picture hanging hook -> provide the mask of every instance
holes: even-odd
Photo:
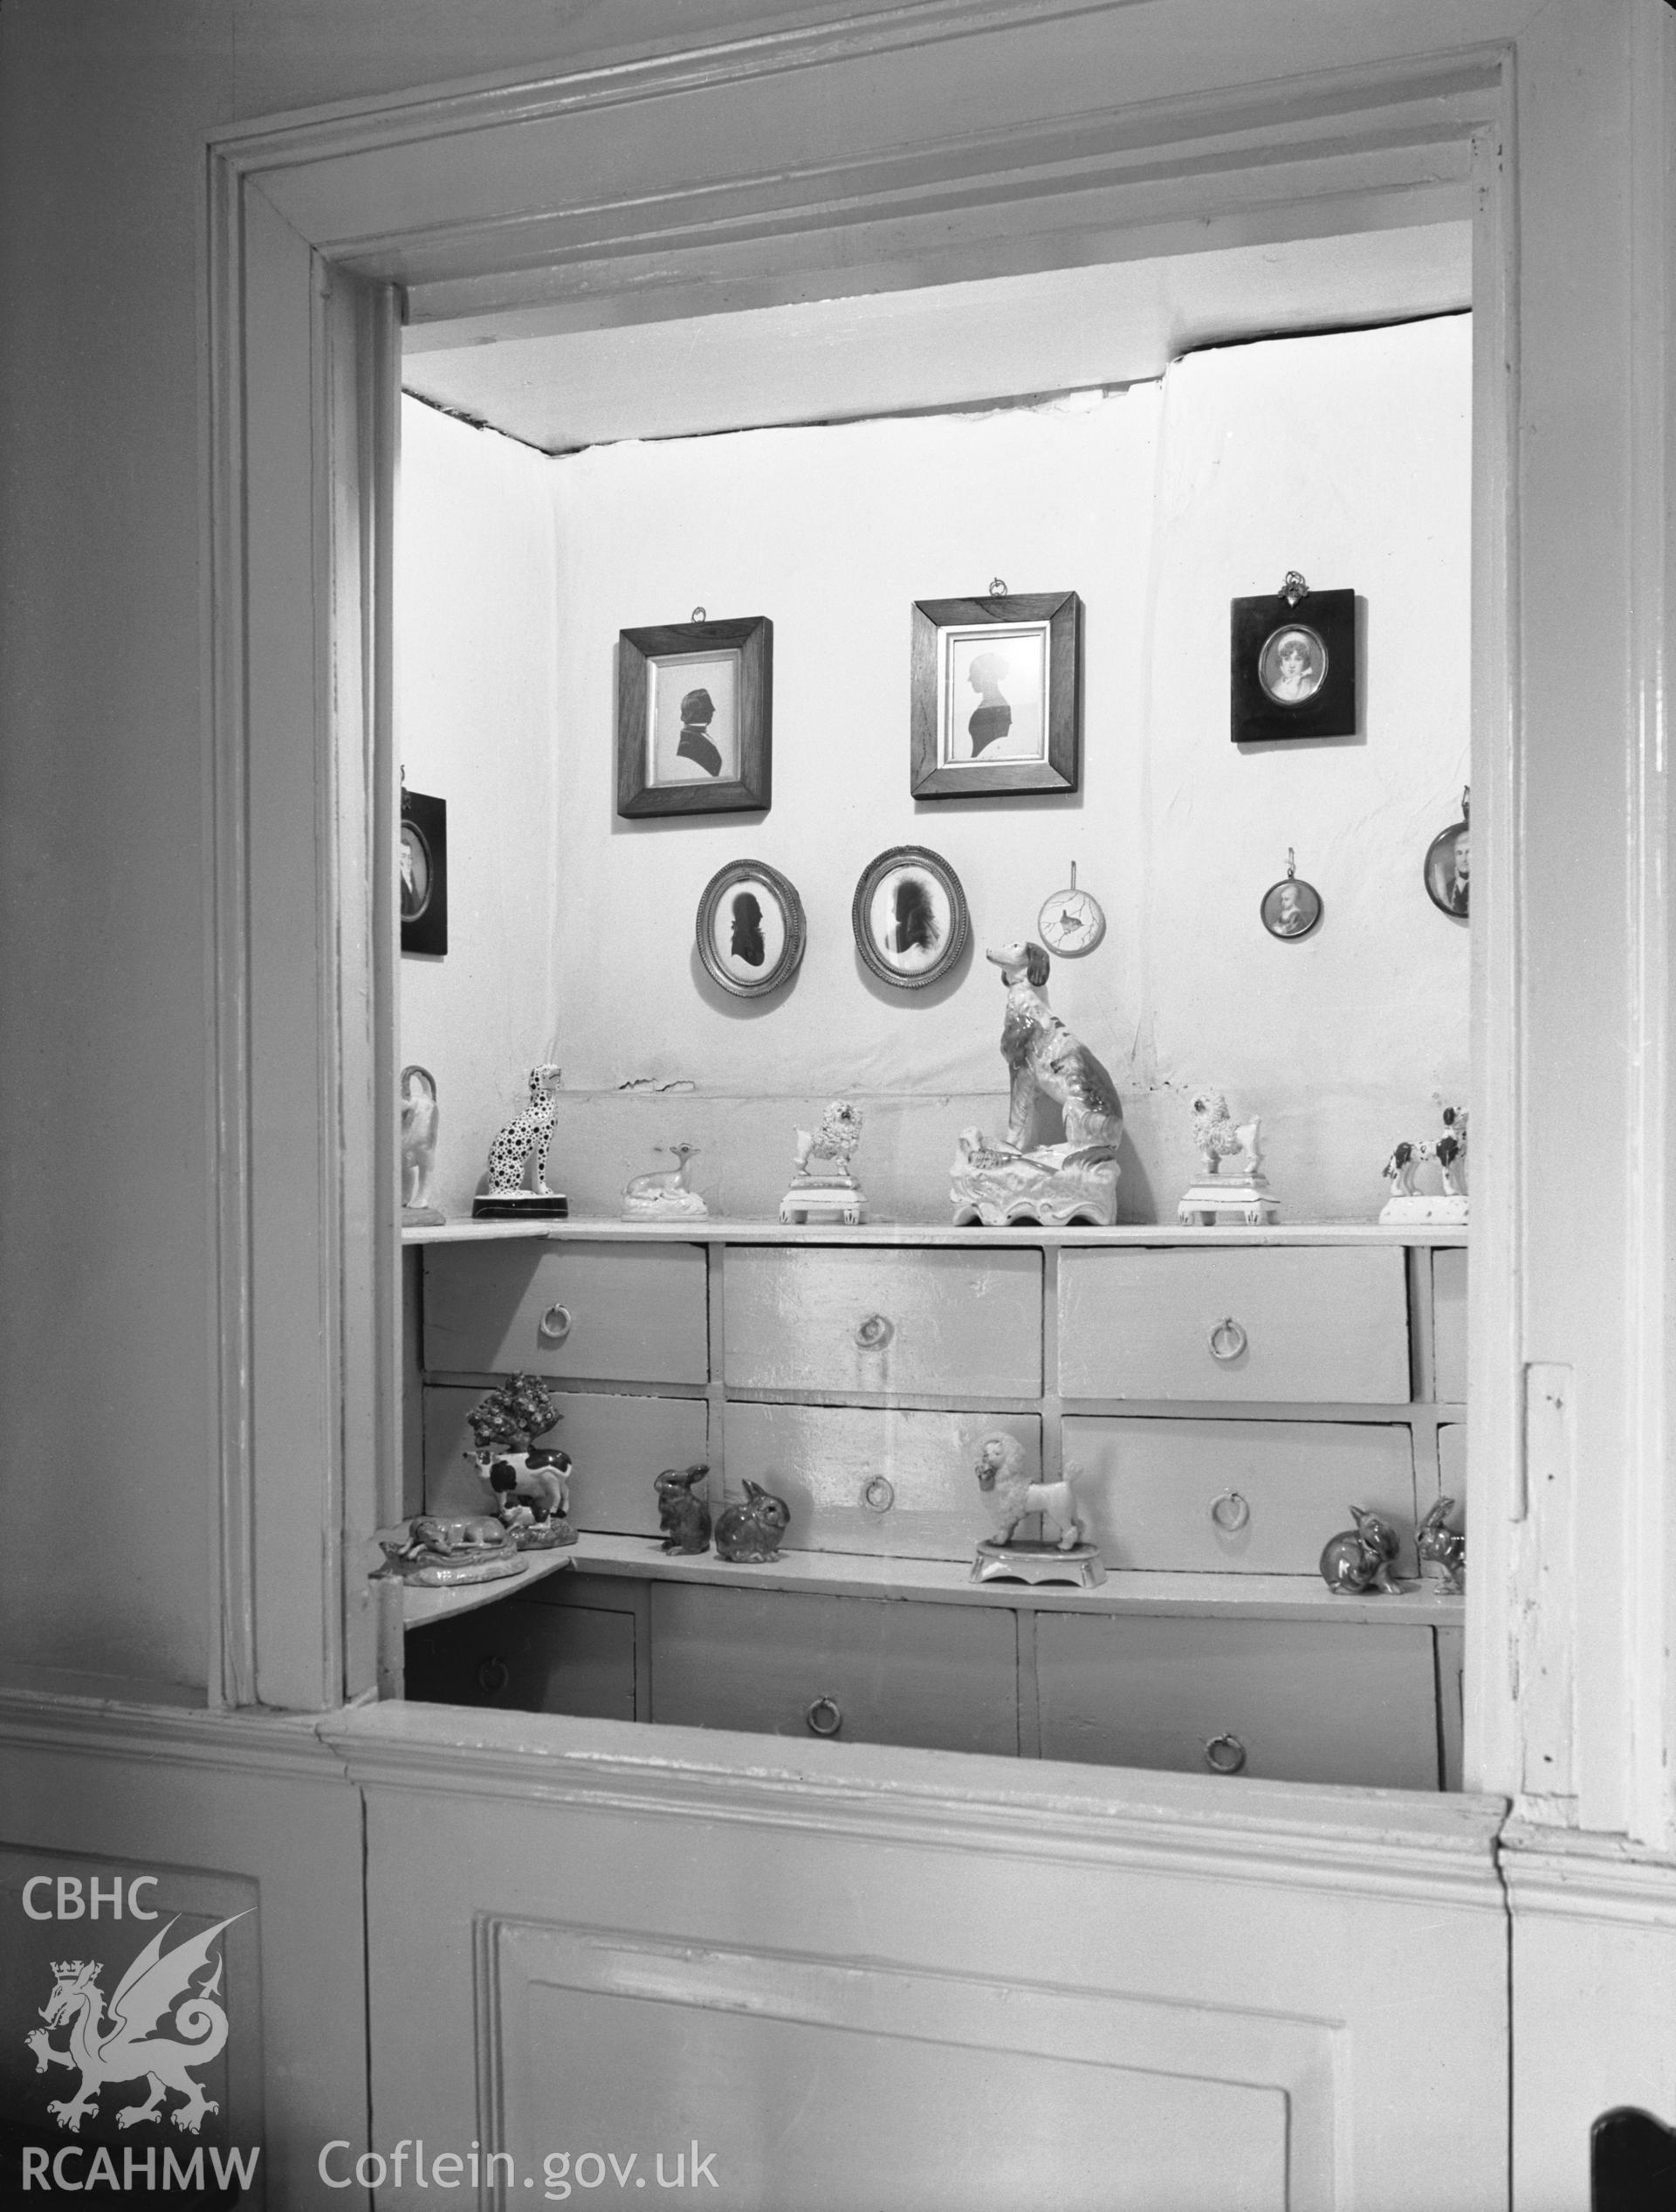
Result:
[[[1470,817],[1470,785],[1463,787],[1461,800],[1461,810],[1463,821],[1468,821]]]
[[[693,624],[700,624],[705,622],[707,618],[706,610],[703,605],[697,605],[692,611],[690,619]]]
[[[1295,849],[1288,846],[1288,852],[1286,875],[1288,880],[1295,880],[1296,876]]]
[[[1309,594],[1309,588],[1305,579],[1298,571],[1288,571],[1279,595],[1287,601],[1289,606],[1295,607],[1299,601]]]
[[[1005,580],[999,577],[992,577],[989,587],[989,595],[993,598],[1004,598],[1009,595],[1008,587]]]

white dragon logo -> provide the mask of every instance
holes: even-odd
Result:
[[[211,1945],[237,1914],[186,1941],[164,1955],[161,1946],[175,1920],[167,1921],[130,1964],[109,2001],[110,2022],[105,2023],[106,2000],[97,1983],[103,1968],[100,1961],[53,1961],[56,1985],[40,2016],[47,2027],[29,2032],[24,2040],[36,2056],[38,2073],[54,2064],[79,2069],[83,2079],[73,2099],[52,2101],[47,2108],[63,2127],[78,2133],[82,2117],[98,2112],[93,2093],[106,2085],[147,2078],[148,2100],[120,2110],[115,2117],[120,2128],[163,2116],[165,2095],[171,2090],[187,2100],[169,2114],[175,2126],[196,2135],[205,2114],[219,2109],[187,2070],[204,2066],[227,2043],[227,2012],[215,1996],[221,1982],[222,1961],[200,1990],[191,1991],[191,1978],[210,1965]],[[165,2016],[186,2040],[150,2033]],[[54,2048],[50,2034],[68,2022],[68,2051]]]

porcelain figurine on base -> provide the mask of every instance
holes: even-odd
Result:
[[[1451,1496],[1440,1496],[1429,1510],[1417,1528],[1417,1551],[1423,1579],[1428,1578],[1428,1570],[1435,1571],[1441,1594],[1459,1595],[1465,1592],[1466,1535],[1448,1528],[1446,1522],[1456,1502]]]
[[[568,1209],[565,1194],[551,1191],[546,1180],[546,1164],[556,1116],[555,1094],[562,1082],[562,1071],[558,1066],[545,1062],[529,1073],[529,1106],[498,1132],[489,1151],[486,1191],[473,1200],[474,1219],[566,1218]]]
[[[1005,1577],[1030,1583],[1069,1582],[1082,1587],[1097,1587],[1106,1577],[1099,1552],[1089,1541],[1088,1523],[1079,1508],[1071,1478],[1081,1471],[1072,1467],[1058,1482],[1033,1481],[1027,1471],[1023,1445],[1013,1435],[999,1431],[983,1438],[974,1466],[979,1488],[990,1517],[993,1535],[979,1543],[970,1578],[976,1583]],[[1037,1541],[1018,1539],[1015,1533],[1025,1521],[1040,1515],[1041,1535]]]
[[[450,1517],[417,1515],[402,1531],[378,1536],[386,1558],[372,1579],[392,1577],[425,1588],[445,1588],[469,1585],[522,1574],[527,1566],[512,1532],[497,1518],[486,1515]]]
[[[1178,1204],[1178,1221],[1182,1225],[1213,1226],[1223,1212],[1236,1212],[1249,1226],[1276,1221],[1280,1209],[1262,1171],[1261,1125],[1260,1117],[1236,1125],[1221,1093],[1206,1093],[1193,1100],[1193,1137],[1199,1159],[1199,1175]],[[1237,1163],[1230,1169],[1224,1165],[1238,1155]]]
[[[1437,1137],[1420,1141],[1403,1140],[1395,1146],[1382,1171],[1389,1185],[1389,1197],[1378,1217],[1380,1223],[1466,1224],[1468,1217],[1468,1200],[1466,1188],[1466,1109],[1445,1103],[1441,1109],[1442,1130]],[[1415,1183],[1416,1170],[1433,1160],[1439,1167],[1442,1189],[1437,1194],[1418,1192]]]
[[[700,1148],[683,1141],[657,1151],[667,1151],[677,1161],[675,1169],[635,1177],[623,1188],[623,1219],[677,1219],[709,1218],[704,1199],[689,1185],[690,1162]]]
[[[1050,958],[1040,944],[1018,940],[986,956],[1001,969],[1006,996],[1000,1048],[1011,1076],[1009,1126],[1005,1142],[991,1145],[976,1126],[960,1132],[951,1171],[954,1224],[999,1226],[1026,1219],[1053,1226],[1079,1220],[1098,1226],[1114,1223],[1123,1109],[1111,1078],[1095,1054],[1077,1041],[1046,1000]],[[1064,1142],[1039,1143],[1046,1110],[1059,1109]]]
[[[1392,1595],[1400,1595],[1390,1575],[1399,1548],[1399,1539],[1391,1526],[1377,1515],[1353,1506],[1350,1508],[1356,1526],[1330,1538],[1321,1554],[1320,1571],[1329,1590],[1339,1594],[1359,1594],[1375,1590]]]
[[[403,1226],[436,1226],[444,1223],[446,1216],[430,1203],[429,1193],[439,1122],[436,1085],[429,1069],[414,1063],[403,1068],[401,1077],[401,1151]]]
[[[791,1520],[790,1508],[785,1501],[748,1479],[744,1482],[745,1500],[725,1507],[715,1522],[715,1551],[722,1559],[742,1563],[764,1563],[779,1558],[781,1542]]]
[[[477,1446],[464,1455],[488,1484],[495,1498],[499,1517],[523,1549],[546,1549],[574,1543],[577,1535],[568,1517],[571,1459],[563,1450],[539,1448],[533,1439],[553,1429],[561,1418],[539,1377],[524,1374],[487,1395],[467,1418]]]
[[[853,1163],[863,1126],[861,1110],[848,1102],[835,1101],[827,1108],[818,1131],[797,1129],[793,1179],[778,1208],[780,1222],[839,1222],[858,1225],[866,1219],[866,1201],[856,1183]]]
[[[684,1469],[664,1470],[655,1479],[663,1552],[697,1555],[709,1549],[711,1534],[711,1518],[707,1501],[695,1493],[695,1486],[703,1481],[709,1473],[708,1463],[697,1463]]]

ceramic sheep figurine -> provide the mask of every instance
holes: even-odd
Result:
[[[736,1563],[755,1563],[771,1561],[779,1556],[780,1542],[790,1522],[790,1509],[785,1501],[747,1479],[745,1482],[745,1499],[725,1507],[715,1524],[715,1548],[718,1556]]]
[[[1357,1594],[1374,1590],[1394,1595],[1400,1594],[1391,1579],[1391,1569],[1399,1549],[1399,1538],[1390,1524],[1376,1514],[1354,1506],[1350,1508],[1357,1527],[1329,1538],[1321,1556],[1320,1571],[1329,1590],[1340,1594]]]

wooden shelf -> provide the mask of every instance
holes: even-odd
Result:
[[[1182,1247],[1209,1246],[1384,1246],[1431,1247],[1464,1247],[1469,1239],[1466,1226],[1437,1224],[1381,1225],[1375,1222],[1287,1223],[1257,1227],[1229,1223],[1211,1227],[1121,1224],[1109,1227],[1041,1227],[1025,1225],[998,1228],[879,1220],[856,1226],[782,1224],[775,1219],[710,1219],[663,1223],[604,1219],[521,1222],[450,1220],[438,1226],[404,1227],[403,1245],[443,1245],[499,1241],[731,1243],[915,1247]]]
[[[405,1590],[404,1626],[418,1626],[527,1591],[533,1582],[569,1563],[588,1574],[720,1587],[804,1591],[828,1595],[1038,1611],[1296,1621],[1324,1619],[1370,1625],[1460,1628],[1465,1601],[1414,1586],[1396,1597],[1336,1596],[1314,1576],[1115,1571],[1098,1590],[997,1582],[974,1585],[966,1562],[787,1551],[776,1562],[747,1566],[721,1560],[713,1552],[694,1556],[664,1554],[656,1537],[584,1533],[561,1554],[534,1555],[526,1575],[454,1590]]]

